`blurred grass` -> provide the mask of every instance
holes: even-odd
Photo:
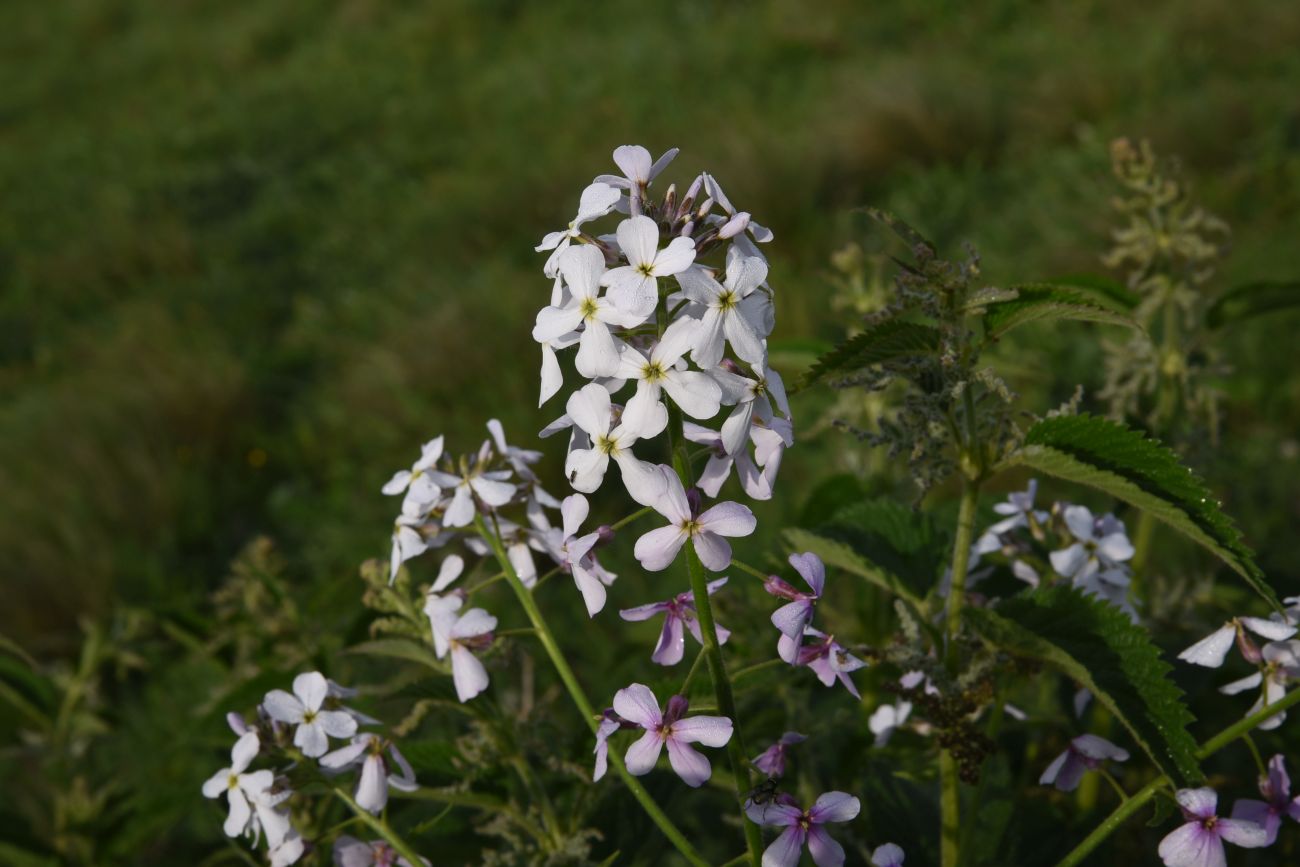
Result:
[[[1240,248],[1228,267],[1231,280],[1294,274],[1300,207],[1300,15],[1272,2],[853,3],[601,4],[291,2],[249,5],[75,0],[0,6],[0,481],[0,544],[7,576],[0,628],[41,649],[65,650],[76,612],[101,612],[114,598],[166,609],[197,605],[238,548],[259,531],[278,539],[298,580],[317,586],[348,578],[357,559],[384,552],[390,508],[376,486],[435,430],[468,448],[494,414],[523,442],[559,409],[534,410],[537,353],[526,331],[548,288],[531,245],[568,218],[584,181],[607,168],[613,145],[682,146],[678,177],[712,167],[735,199],[777,231],[772,254],[782,336],[838,335],[822,273],[829,252],[863,231],[848,209],[869,202],[897,210],[945,246],[969,239],[982,249],[989,281],[1094,269],[1109,225],[1106,141],[1118,134],[1149,136],[1162,151],[1181,154],[1206,204],[1232,222]],[[1270,373],[1237,387],[1222,465],[1211,468],[1258,543],[1296,519],[1297,360],[1267,350],[1293,341],[1294,320],[1260,322],[1230,347],[1239,368]],[[1050,374],[1022,382],[1029,393],[1060,401],[1097,360],[1047,336],[1021,348],[1048,354]],[[816,477],[818,462],[794,452],[793,466]]]

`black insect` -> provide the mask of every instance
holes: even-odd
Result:
[[[778,794],[779,783],[776,777],[768,777],[746,795],[746,805],[750,804],[762,806],[771,803]]]

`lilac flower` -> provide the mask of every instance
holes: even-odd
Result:
[[[377,816],[387,804],[389,788],[410,792],[418,788],[413,769],[393,743],[372,733],[365,732],[355,735],[351,744],[329,753],[320,758],[321,767],[338,771],[360,763],[362,767],[354,796],[358,805]],[[394,764],[400,773],[395,773],[391,770]]]
[[[1300,639],[1267,643],[1260,653],[1260,669],[1253,674],[1221,687],[1219,691],[1224,694],[1233,695],[1245,690],[1263,686],[1262,693],[1247,713],[1251,715],[1263,709],[1265,704],[1272,705],[1280,701],[1286,694],[1288,683],[1300,678]],[[1283,710],[1257,725],[1260,730],[1272,730],[1281,725],[1288,715]]]
[[[1266,846],[1271,846],[1275,841],[1284,815],[1300,823],[1300,796],[1292,800],[1290,793],[1290,780],[1281,754],[1277,754],[1268,762],[1268,772],[1259,779],[1259,788],[1264,800],[1240,799],[1235,802],[1231,816],[1235,819],[1252,822],[1262,826],[1266,833]]]
[[[903,726],[909,717],[913,706],[911,702],[900,699],[891,704],[884,704],[878,707],[868,719],[868,727],[875,737],[874,746],[881,747],[886,746],[894,731]]]
[[[342,738],[350,737],[357,731],[357,721],[346,712],[322,709],[329,692],[329,683],[320,672],[298,674],[293,681],[293,694],[280,690],[273,690],[266,695],[262,705],[273,720],[297,726],[293,742],[307,756],[313,758],[323,755],[329,748],[329,737]]]
[[[603,713],[595,734],[595,747],[593,751],[595,758],[593,773],[593,782],[599,781],[605,774],[607,770],[608,754],[608,739],[616,732],[622,729],[632,729],[641,728],[637,724],[622,718],[611,708],[607,708]]]
[[[646,733],[630,747],[625,755],[626,769],[633,775],[644,775],[654,768],[662,750],[666,745],[673,770],[690,786],[699,787],[712,776],[710,762],[688,744],[699,743],[713,747],[724,747],[732,736],[733,726],[729,718],[718,716],[699,716],[683,718],[688,706],[687,698],[679,695],[672,696],[662,714],[657,700],[649,688],[639,683],[634,683],[616,693],[613,703],[614,709],[621,717],[644,728]]]
[[[819,557],[811,552],[802,554],[791,554],[788,560],[809,586],[811,593],[801,591],[776,576],[770,576],[764,583],[764,588],[769,594],[792,601],[780,608],[771,615],[771,621],[789,641],[780,645],[781,658],[788,663],[793,663],[800,647],[804,630],[811,622],[816,601],[821,597],[824,588],[825,568]]]
[[[723,537],[742,537],[751,534],[756,526],[756,519],[748,507],[732,502],[720,502],[701,514],[700,493],[694,488],[688,496],[681,482],[669,467],[660,466],[666,490],[653,507],[670,522],[667,526],[646,533],[636,541],[633,554],[648,571],[662,571],[670,565],[685,542],[690,539],[702,564],[712,572],[722,571],[730,564],[732,552],[730,545]]]
[[[864,667],[868,664],[853,656],[831,636],[812,627],[807,627],[803,635],[814,639],[798,648],[793,639],[783,634],[778,641],[778,653],[782,659],[792,660],[789,664],[809,667],[826,687],[833,686],[837,678],[856,699],[862,697],[848,674]]]
[[[405,493],[402,511],[409,514],[425,514],[437,501],[441,492],[439,486],[431,480],[427,472],[434,467],[442,455],[444,446],[444,436],[439,436],[421,445],[421,456],[409,470],[398,471],[382,488],[382,494],[393,496]]]
[[[538,252],[553,250],[544,267],[544,272],[547,277],[555,277],[558,273],[558,259],[576,238],[581,237],[583,223],[607,215],[614,207],[621,195],[617,189],[604,183],[596,182],[585,188],[581,196],[577,215],[569,224],[566,230],[548,233],[534,249]]]
[[[1040,778],[1039,783],[1043,785],[1053,785],[1062,792],[1070,792],[1076,788],[1086,771],[1098,768],[1104,760],[1127,761],[1129,753],[1103,738],[1089,734],[1084,734],[1073,739],[1065,752],[1059,756],[1049,765]]]
[[[386,841],[378,840],[369,843],[347,835],[342,835],[334,842],[333,855],[335,867],[402,867],[415,867],[408,860],[398,855]],[[431,864],[427,858],[420,858],[425,865]]]
[[[1049,516],[1045,511],[1035,510],[1033,506],[1038,484],[1036,479],[1030,479],[1026,490],[1022,492],[1013,492],[1009,494],[1006,501],[993,506],[995,513],[1007,517],[989,527],[989,532],[1000,535],[1019,527],[1029,527],[1031,516],[1035,523],[1041,524],[1047,521]]]
[[[497,626],[497,619],[482,609],[474,608],[460,615],[450,627],[447,637],[451,658],[453,680],[459,700],[463,703],[475,697],[487,688],[489,680],[486,670],[473,652],[486,649],[493,641],[492,630]]]
[[[761,754],[752,760],[753,766],[769,777],[780,777],[784,775],[786,760],[786,752],[788,747],[806,740],[806,736],[796,732],[791,731],[783,734],[781,738],[772,744]]]
[[[1267,835],[1264,828],[1255,823],[1236,819],[1223,819],[1216,816],[1217,795],[1211,788],[1181,789],[1175,795],[1187,822],[1163,838],[1158,848],[1158,853],[1167,867],[1224,867],[1226,863],[1223,840],[1248,849],[1265,846]]]
[[[506,481],[511,475],[508,470],[485,471],[482,461],[476,461],[471,467],[464,467],[456,474],[429,470],[429,476],[440,488],[454,492],[441,521],[447,528],[466,527],[473,521],[477,508],[475,502],[476,498],[489,508],[505,505],[514,497],[517,487]]]
[[[1249,662],[1258,663],[1261,658],[1260,651],[1246,634],[1247,630],[1271,641],[1282,641],[1290,638],[1296,634],[1296,628],[1288,624],[1268,619],[1253,617],[1237,617],[1231,619],[1213,633],[1190,646],[1178,655],[1179,659],[1193,664],[1215,668],[1222,667],[1235,638],[1240,652]]]
[[[626,621],[636,622],[646,620],[660,613],[665,613],[664,624],[657,644],[651,658],[656,663],[667,666],[674,665],[681,661],[684,651],[684,625],[700,644],[704,643],[702,631],[697,618],[693,592],[688,591],[662,602],[651,603],[620,611],[620,617]],[[724,577],[708,583],[707,587],[710,597],[729,580]],[[731,633],[715,622],[715,631],[720,644],[725,643]]]
[[[873,850],[870,861],[871,867],[902,867],[904,860],[904,852],[900,847],[892,843],[887,843]]]
[[[805,843],[817,867],[840,867],[844,863],[845,855],[843,848],[833,840],[822,826],[832,822],[848,822],[860,813],[860,799],[843,792],[833,791],[821,795],[810,809],[802,810],[790,795],[782,795],[772,802],[760,805],[751,803],[746,809],[748,817],[758,824],[786,828],[764,852],[762,862],[764,867],[796,867]]]
[[[1075,579],[1076,585],[1097,572],[1113,569],[1133,557],[1135,550],[1124,530],[1123,524],[1114,518],[1098,520],[1087,507],[1071,505],[1064,510],[1064,519],[1067,527],[1077,541],[1063,550],[1051,552],[1050,559],[1053,568],[1064,577]]]
[[[772,498],[774,478],[780,463],[780,456],[786,445],[781,434],[767,428],[751,427],[750,439],[763,443],[767,465],[761,468],[745,448],[732,455],[726,453],[721,433],[691,422],[685,422],[683,434],[686,440],[711,447],[711,455],[703,471],[697,480],[697,486],[710,498],[715,498],[734,467],[741,485],[747,496],[757,500],[768,500]],[[771,439],[775,436],[778,447]]]

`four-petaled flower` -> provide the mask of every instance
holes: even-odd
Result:
[[[451,654],[453,681],[459,700],[463,703],[475,697],[487,688],[489,681],[487,670],[473,652],[486,649],[493,642],[492,630],[497,626],[497,619],[481,608],[474,608],[457,617],[447,630],[446,636],[447,646]]]
[[[1291,785],[1282,754],[1277,754],[1268,762],[1267,773],[1260,777],[1259,790],[1264,800],[1239,799],[1234,804],[1231,816],[1235,819],[1252,822],[1263,827],[1266,833],[1266,845],[1271,846],[1276,840],[1283,816],[1289,816],[1300,823],[1300,795],[1293,799],[1290,794]]]
[[[763,753],[756,757],[751,762],[755,768],[770,777],[780,777],[784,775],[786,762],[786,753],[789,746],[800,743],[806,740],[806,736],[796,732],[791,731],[783,734],[781,738],[769,746]]]
[[[324,754],[329,748],[329,737],[346,738],[355,735],[358,721],[345,711],[324,709],[323,705],[329,694],[329,683],[319,671],[297,675],[292,683],[293,694],[277,689],[266,694],[263,705],[271,719],[297,726],[293,741],[307,757],[315,758]]]
[[[355,736],[351,744],[324,755],[320,760],[321,766],[333,770],[344,769],[359,763],[362,767],[354,795],[357,804],[377,816],[387,804],[389,788],[410,792],[418,788],[413,769],[393,743],[372,733],[364,732]],[[392,772],[391,767],[395,763],[398,773]]]
[[[1246,634],[1247,630],[1271,641],[1282,641],[1290,638],[1296,634],[1296,628],[1288,623],[1256,617],[1237,617],[1226,622],[1223,626],[1178,654],[1178,659],[1201,666],[1217,668],[1222,666],[1235,639],[1240,651],[1249,662],[1258,663],[1262,657],[1261,652]]]
[[[606,271],[601,278],[602,285],[608,286],[607,298],[620,308],[643,319],[653,312],[658,302],[659,292],[657,278],[679,274],[691,265],[695,257],[694,240],[675,236],[663,250],[658,249],[659,229],[654,220],[644,216],[634,216],[621,222],[616,233],[620,249],[629,264]]]
[[[703,634],[696,614],[694,594],[688,590],[666,601],[651,603],[620,611],[620,617],[624,620],[633,622],[646,620],[660,613],[665,613],[664,623],[656,646],[651,658],[656,663],[667,666],[674,665],[682,660],[684,652],[684,625],[700,644],[704,644]],[[710,596],[725,584],[728,579],[724,577],[707,583],[708,592]],[[725,643],[731,633],[715,622],[715,632],[720,644]]]
[[[1187,822],[1163,838],[1158,847],[1158,853],[1167,867],[1223,867],[1226,863],[1223,840],[1248,849],[1266,846],[1267,832],[1260,825],[1242,820],[1221,818],[1216,815],[1217,795],[1211,788],[1180,789],[1175,796]]]
[[[1132,558],[1136,551],[1124,531],[1122,524],[1115,520],[1099,522],[1087,507],[1072,505],[1063,510],[1066,526],[1077,541],[1063,550],[1055,551],[1049,555],[1052,566],[1061,576],[1075,579],[1075,584],[1080,584],[1095,574],[1116,569],[1124,562]]]
[[[1058,756],[1041,775],[1039,783],[1043,785],[1054,785],[1059,791],[1068,792],[1076,789],[1085,771],[1098,769],[1104,760],[1127,761],[1129,753],[1105,739],[1091,734],[1084,734],[1073,739],[1065,752]]]
[[[561,505],[562,528],[546,528],[538,533],[539,541],[559,567],[570,574],[583,597],[589,616],[593,617],[602,610],[606,601],[606,578],[611,581],[614,576],[599,566],[592,551],[602,535],[599,530],[581,536],[577,535],[581,525],[589,514],[588,500],[579,493],[564,498]]]
[[[466,526],[474,520],[476,509],[474,501],[476,495],[489,507],[499,507],[509,502],[517,490],[515,485],[504,480],[511,476],[508,470],[485,471],[481,462],[477,461],[471,467],[463,468],[460,475],[431,470],[429,474],[435,483],[444,489],[454,489],[454,493],[441,521],[445,527],[453,528]]]
[[[574,488],[584,493],[594,492],[601,485],[611,459],[619,466],[625,487],[632,498],[643,505],[652,505],[663,491],[663,478],[655,467],[637,459],[631,452],[631,447],[641,436],[641,431],[626,422],[613,426],[612,405],[608,391],[600,385],[591,383],[569,397],[566,407],[567,414],[576,426],[588,435],[591,446],[570,451],[566,460],[565,472]]]
[[[680,695],[671,696],[663,713],[651,689],[641,684],[634,683],[616,693],[613,703],[614,710],[621,717],[642,727],[646,731],[625,753],[625,765],[632,775],[644,775],[654,768],[662,750],[666,745],[672,768],[687,785],[697,788],[711,777],[711,765],[707,759],[689,745],[699,743],[712,747],[724,747],[732,736],[733,726],[729,718],[718,716],[683,717],[688,708],[688,700]]]
[[[393,496],[405,493],[402,509],[403,513],[414,515],[426,512],[439,499],[440,489],[432,480],[426,472],[434,467],[442,455],[444,446],[444,436],[439,436],[421,445],[421,456],[409,470],[398,471],[382,488],[382,494]]]
[[[622,195],[617,188],[601,182],[594,182],[584,189],[581,195],[577,214],[564,231],[551,232],[545,235],[540,243],[534,248],[536,252],[555,250],[544,265],[544,272],[547,277],[554,278],[558,272],[558,261],[573,241],[581,237],[583,224],[606,215],[612,211]]]
[[[229,836],[234,837],[243,833],[252,817],[250,802],[255,802],[269,790],[275,780],[271,770],[247,772],[247,768],[258,754],[260,747],[259,737],[255,731],[248,731],[237,740],[231,751],[231,765],[218,771],[203,784],[202,792],[205,797],[214,799],[225,793],[230,809],[222,830]]]
[[[588,245],[568,249],[559,259],[559,267],[569,292],[568,302],[561,306],[548,306],[538,313],[532,336],[538,342],[547,343],[582,328],[578,351],[575,361],[578,372],[589,378],[614,375],[618,371],[620,362],[620,343],[611,332],[610,327],[633,327],[645,320],[645,314],[635,314],[613,303],[610,297],[599,297],[600,280],[604,270],[604,257],[598,248]]]
[[[387,842],[381,840],[366,842],[347,835],[342,835],[335,842],[333,848],[334,867],[395,867],[415,867],[410,861],[398,855]],[[429,860],[421,857],[422,864],[429,865]]]
[[[810,552],[802,554],[791,554],[787,559],[809,586],[811,593],[801,591],[776,576],[770,576],[764,583],[764,588],[769,594],[792,601],[771,614],[771,621],[789,641],[780,644],[781,658],[788,663],[794,663],[800,647],[805,628],[811,623],[816,602],[822,595],[825,578],[825,566],[816,554]]]
[[[858,798],[841,791],[833,791],[821,795],[810,809],[801,809],[792,796],[783,794],[770,803],[748,805],[746,811],[751,820],[758,824],[786,828],[765,851],[762,860],[763,867],[796,867],[805,844],[817,867],[840,867],[844,863],[845,855],[843,848],[831,838],[823,826],[828,823],[848,822],[860,813],[860,802]]]
[[[783,634],[778,641],[778,654],[784,660],[790,660],[792,665],[808,666],[826,687],[833,686],[837,678],[856,699],[862,697],[848,674],[866,666],[865,662],[853,656],[831,636],[812,627],[805,627],[804,636],[813,639],[801,646],[796,646],[795,640]]]
[[[722,391],[717,382],[704,373],[682,369],[681,358],[689,347],[699,323],[685,318],[673,322],[647,354],[625,345],[617,377],[636,382],[636,394],[628,401],[623,419],[641,431],[644,437],[656,435],[667,425],[667,411],[661,399],[664,391],[686,415],[701,419],[712,418],[719,410]]]
[[[761,365],[766,359],[766,348],[763,341],[770,331],[768,316],[771,300],[759,287],[767,278],[768,266],[760,257],[736,255],[728,255],[724,282],[719,284],[708,268],[697,266],[682,271],[676,278],[686,298],[703,308],[699,327],[694,336],[692,358],[702,369],[716,368],[724,355],[724,338],[740,359],[752,365]]]
[[[702,512],[699,491],[693,488],[689,494],[671,468],[660,466],[665,491],[653,507],[671,523],[666,526],[647,532],[638,539],[634,547],[634,555],[644,568],[650,571],[662,571],[670,565],[683,545],[690,539],[702,564],[711,571],[720,572],[731,563],[732,549],[724,537],[742,537],[753,533],[757,523],[752,511],[747,507],[733,502],[721,502]]]

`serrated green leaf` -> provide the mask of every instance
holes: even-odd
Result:
[[[1087,415],[1049,417],[1037,423],[1027,432],[1023,446],[1004,462],[1003,466],[1025,466],[1049,475],[1093,487],[1145,511],[1209,550],[1236,572],[1275,609],[1280,610],[1280,603],[1232,521],[1223,513],[1199,478],[1162,444],[1120,424]]]
[[[1259,281],[1233,288],[1218,296],[1206,312],[1206,326],[1215,329],[1261,315],[1292,307],[1300,306],[1300,281]]]
[[[397,638],[390,638],[364,642],[348,648],[346,652],[350,653],[403,659],[421,664],[441,673],[447,673],[448,666],[438,659],[432,649],[414,641]]]
[[[838,511],[828,520],[813,529],[788,528],[785,532],[786,542],[796,550],[814,552],[828,565],[843,569],[917,605],[936,578],[949,548],[947,537],[929,515],[883,499],[858,502]]]
[[[803,389],[830,375],[838,373],[846,374],[887,361],[935,353],[940,345],[940,331],[935,327],[911,321],[892,319],[877,324],[843,342],[818,359],[799,384],[799,389]]]
[[[1107,276],[1094,274],[1075,274],[1045,281],[1036,281],[1083,293],[1094,303],[1124,311],[1132,311],[1139,303],[1142,297],[1123,283]]]
[[[1197,744],[1185,727],[1195,719],[1183,703],[1183,692],[1167,677],[1172,667],[1163,660],[1146,632],[1115,607],[1065,584],[1005,599],[994,608],[970,608],[965,617],[984,641],[1013,655],[1037,660],[1057,668],[1085,687],[1120,721],[1160,770],[1182,785],[1195,785],[1203,778],[1197,760]]]
[[[1086,295],[1070,288],[1047,284],[1027,284],[1014,287],[1018,294],[1014,299],[989,305],[984,317],[986,341],[996,341],[1015,327],[1035,321],[1060,320],[1087,321],[1139,329],[1139,324],[1122,312],[1095,303]]]
[[[877,209],[868,207],[866,211],[872,218],[881,223],[893,231],[896,235],[913,248],[920,246],[926,247],[933,253],[935,245],[923,236],[915,229],[892,213]]]

